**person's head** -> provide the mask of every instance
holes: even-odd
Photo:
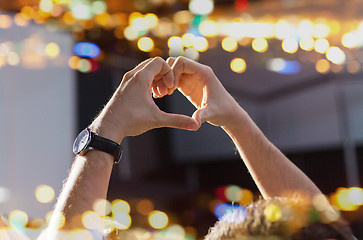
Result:
[[[290,199],[286,198],[272,198],[265,200],[259,200],[244,208],[234,210],[228,213],[211,228],[205,240],[300,240],[324,240],[328,239],[343,240],[354,240],[348,224],[340,218],[339,214],[329,206],[316,206],[310,201],[303,200],[299,198]]]

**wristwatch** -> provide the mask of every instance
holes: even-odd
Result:
[[[108,153],[114,156],[114,163],[119,163],[120,160],[122,156],[122,151],[123,153],[122,147],[117,143],[113,141],[99,136],[88,128],[87,128],[82,131],[79,134],[76,138],[73,144],[73,152],[77,155],[83,156],[84,155],[90,150],[94,149]]]

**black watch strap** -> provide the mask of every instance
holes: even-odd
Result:
[[[113,141],[102,137],[95,134],[96,133],[91,132],[92,136],[92,139],[90,143],[90,147],[110,154],[114,156],[115,158],[114,163],[118,163],[120,161],[122,152],[122,148],[120,145]]]

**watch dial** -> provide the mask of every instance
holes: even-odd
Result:
[[[85,149],[88,143],[90,135],[88,131],[85,129],[78,135],[74,143],[73,148],[73,152],[77,154],[81,152],[81,151]]]

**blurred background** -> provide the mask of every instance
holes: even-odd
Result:
[[[44,228],[73,159],[72,144],[78,133],[87,126],[102,108],[120,82],[122,75],[143,60],[152,57],[184,56],[211,66],[225,87],[246,110],[268,138],[311,178],[349,222],[357,238],[363,238],[363,194],[362,183],[363,163],[363,20],[361,0],[107,0],[0,0],[0,213],[9,219],[11,224],[33,238]],[[258,198],[259,193],[232,142],[221,129],[205,124],[198,132],[191,132],[169,129],[152,130],[138,137],[129,137],[123,141],[124,155],[122,162],[114,167],[109,188],[109,211],[106,218],[114,219],[123,224],[122,231],[130,230],[171,232],[180,239],[201,239],[224,212],[238,204],[243,206]],[[155,101],[163,111],[192,115],[195,109],[179,93]]]

